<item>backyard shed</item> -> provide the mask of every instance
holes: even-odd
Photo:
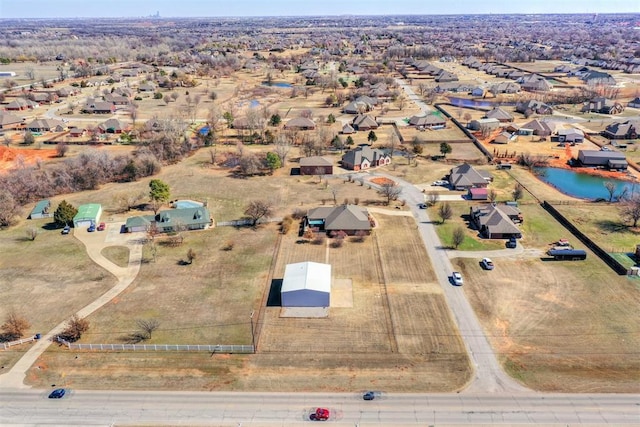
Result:
[[[467,198],[470,200],[487,200],[488,198],[488,192],[487,188],[470,188],[468,191]]]
[[[288,264],[285,268],[285,272],[281,290],[281,297],[282,307],[330,307],[331,279],[331,265],[312,262],[300,262],[302,263]]]
[[[92,224],[96,224],[99,222],[102,211],[102,208],[100,204],[85,204],[78,207],[78,212],[73,219],[74,227],[87,227]]]
[[[29,215],[29,219],[39,219],[53,216],[53,214],[50,210],[51,204],[50,200],[40,200],[36,205]]]

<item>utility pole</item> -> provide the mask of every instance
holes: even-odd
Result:
[[[252,310],[250,315],[251,333],[252,339],[253,353],[255,353],[256,352],[255,339],[254,327],[253,318],[255,312],[256,311]]]

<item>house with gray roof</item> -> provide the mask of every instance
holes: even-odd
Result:
[[[409,125],[424,129],[425,128],[444,128],[446,125],[446,119],[442,115],[438,114],[430,114],[425,116],[412,116],[409,121]]]
[[[312,156],[310,157],[305,157],[300,159],[300,175],[333,175],[333,163],[330,158],[319,156]]]
[[[624,110],[624,106],[619,102],[602,97],[598,97],[589,101],[584,104],[581,110],[583,112],[592,112],[604,114],[621,114]]]
[[[342,231],[349,235],[353,235],[360,231],[370,233],[372,226],[372,222],[366,209],[352,204],[347,204],[334,207],[320,207],[310,210],[305,219],[305,226],[319,231],[323,231],[328,233]]]
[[[364,130],[368,130],[377,129],[379,126],[375,119],[368,115],[362,114],[358,114],[353,120],[351,124],[353,128],[359,131]]]
[[[522,90],[529,91],[549,91],[552,89],[552,85],[543,76],[536,74],[530,74],[519,78],[517,81],[520,85]]]
[[[484,171],[480,172],[467,163],[451,168],[448,178],[449,183],[452,188],[456,190],[467,190],[471,188],[483,188],[487,187],[492,178],[490,174]]]
[[[300,130],[314,130],[316,127],[315,123],[311,119],[304,117],[298,117],[288,121],[284,126],[284,129],[291,130],[289,129]]]
[[[23,125],[23,120],[17,116],[11,113],[0,111],[0,129],[12,129],[19,128]]]
[[[605,167],[612,170],[626,170],[628,166],[625,154],[620,152],[609,150],[606,151],[602,150],[579,150],[578,157],[578,161],[582,166],[591,167]]]
[[[529,114],[533,113],[541,115],[547,115],[552,114],[553,110],[550,106],[540,101],[536,100],[527,100],[529,101],[520,102],[516,104],[516,111],[523,114]]]
[[[512,217],[517,218],[517,221],[521,222],[522,218],[517,208],[507,205],[503,205],[487,204],[489,205],[474,206],[470,208],[470,214],[471,222],[479,231],[481,236],[489,239],[522,238],[522,233],[512,219]]]
[[[367,169],[373,167],[385,165],[391,162],[390,156],[384,151],[379,149],[375,149],[368,146],[361,146],[347,152],[342,156],[341,163],[344,168],[356,171]]]
[[[111,118],[98,125],[97,128],[101,133],[107,133],[120,134],[129,130],[130,129],[129,125],[118,119]]]
[[[52,217],[54,213],[50,210],[51,204],[50,200],[40,200],[35,206],[31,212],[30,211],[29,219],[39,219],[43,218]]]
[[[147,231],[152,228],[161,233],[175,232],[185,230],[196,230],[207,229],[212,225],[213,221],[207,208],[202,206],[196,207],[164,210],[155,215],[138,216],[128,218],[125,224],[125,232]]]
[[[496,107],[490,111],[485,114],[485,118],[494,118],[501,122],[502,123],[509,122],[513,121],[513,115],[512,115],[503,109],[499,107]]]
[[[527,129],[531,130],[534,135],[543,136],[549,136],[556,132],[557,122],[553,121],[549,121],[543,120],[535,119],[521,126],[522,129]]]
[[[611,124],[606,127],[602,134],[606,137],[610,139],[634,139],[638,138],[638,130],[640,130],[640,120],[628,120],[624,122],[615,122]]]
[[[66,129],[66,125],[62,121],[53,119],[36,119],[26,125],[26,129],[32,132],[61,132]]]

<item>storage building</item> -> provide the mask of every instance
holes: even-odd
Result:
[[[330,307],[331,279],[331,265],[312,262],[300,262],[302,263],[288,264],[286,267],[281,292],[281,297],[282,307]]]

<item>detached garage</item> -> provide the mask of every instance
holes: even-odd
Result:
[[[330,307],[331,279],[331,265],[312,262],[300,262],[302,263],[288,264],[285,269],[285,272],[281,290],[281,299],[282,307]]]
[[[73,222],[75,228],[83,227],[87,227],[93,224],[98,224],[102,211],[101,204],[85,204],[78,207],[78,213],[74,217]]]

